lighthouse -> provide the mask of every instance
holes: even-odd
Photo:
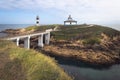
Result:
[[[36,26],[40,26],[39,21],[39,16],[36,16]]]

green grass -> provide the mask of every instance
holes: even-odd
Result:
[[[38,31],[43,31],[47,29],[51,29],[52,27],[52,29],[58,25],[43,25],[39,26],[30,26],[24,29],[27,31],[33,30]]]
[[[7,41],[4,41],[0,40],[0,80],[73,80],[59,67],[58,66],[58,65],[55,60],[42,54],[37,52],[33,50],[29,50],[17,47],[11,42]]]
[[[93,44],[98,43],[96,44],[100,43],[100,39],[102,38],[101,34],[103,33],[110,37],[112,39],[114,37],[119,35],[120,37],[120,31],[118,31],[108,27],[97,25],[91,26],[93,27],[87,27],[90,25],[85,24],[81,25],[65,25],[67,26],[61,25],[49,25],[37,26],[39,27],[35,26],[27,27],[26,29],[27,31],[35,29],[33,30],[38,31],[45,31],[47,29],[53,28],[52,29],[56,27],[57,26],[59,27],[59,31],[53,32],[51,32],[51,37],[52,35],[54,39],[57,40],[79,40],[83,41],[83,44]]]
[[[101,38],[101,33],[105,33],[107,35],[112,38],[115,36],[120,35],[120,32],[111,28],[106,27],[97,25],[95,25],[91,27],[86,27],[89,25],[72,25],[74,26],[70,25],[71,26],[67,25],[69,26],[60,26],[60,31],[54,32],[52,32],[52,36],[57,40],[80,40],[78,39],[82,40],[89,39],[93,38],[91,39],[96,38],[94,39],[99,38],[97,39]]]

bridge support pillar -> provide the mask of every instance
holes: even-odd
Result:
[[[43,41],[43,35],[42,33],[39,37],[38,35],[38,45],[39,47],[43,47],[44,46]]]
[[[24,41],[24,48],[30,49],[30,36],[29,36],[25,38]]]
[[[16,41],[16,45],[19,46],[19,40],[21,39],[17,38]]]
[[[49,44],[50,42],[50,32],[48,32],[45,36],[45,44]]]

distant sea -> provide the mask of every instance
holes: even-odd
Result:
[[[34,24],[0,24],[0,31],[2,31],[6,29],[15,29],[24,28],[32,25]]]
[[[120,31],[120,24],[105,24],[105,26],[107,26]]]
[[[34,24],[0,24],[0,32],[6,29],[15,29],[24,28],[32,25]],[[0,37],[3,37],[7,35],[8,34],[2,33],[0,33]]]

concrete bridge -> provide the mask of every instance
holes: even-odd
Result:
[[[12,41],[15,41],[17,46],[19,46],[20,39],[23,39],[24,40],[24,48],[30,49],[30,39],[31,37],[35,37],[35,36],[38,37],[38,45],[39,47],[43,47],[44,46],[44,43],[46,44],[49,44],[50,41],[50,32],[54,30],[51,29],[46,30],[45,32],[35,33],[34,34],[29,34],[29,35],[22,35],[22,36],[10,37],[10,38],[6,38],[6,40],[12,40]],[[45,39],[42,37],[45,36]],[[43,42],[45,42],[43,43]],[[43,41],[44,40],[44,41]]]

